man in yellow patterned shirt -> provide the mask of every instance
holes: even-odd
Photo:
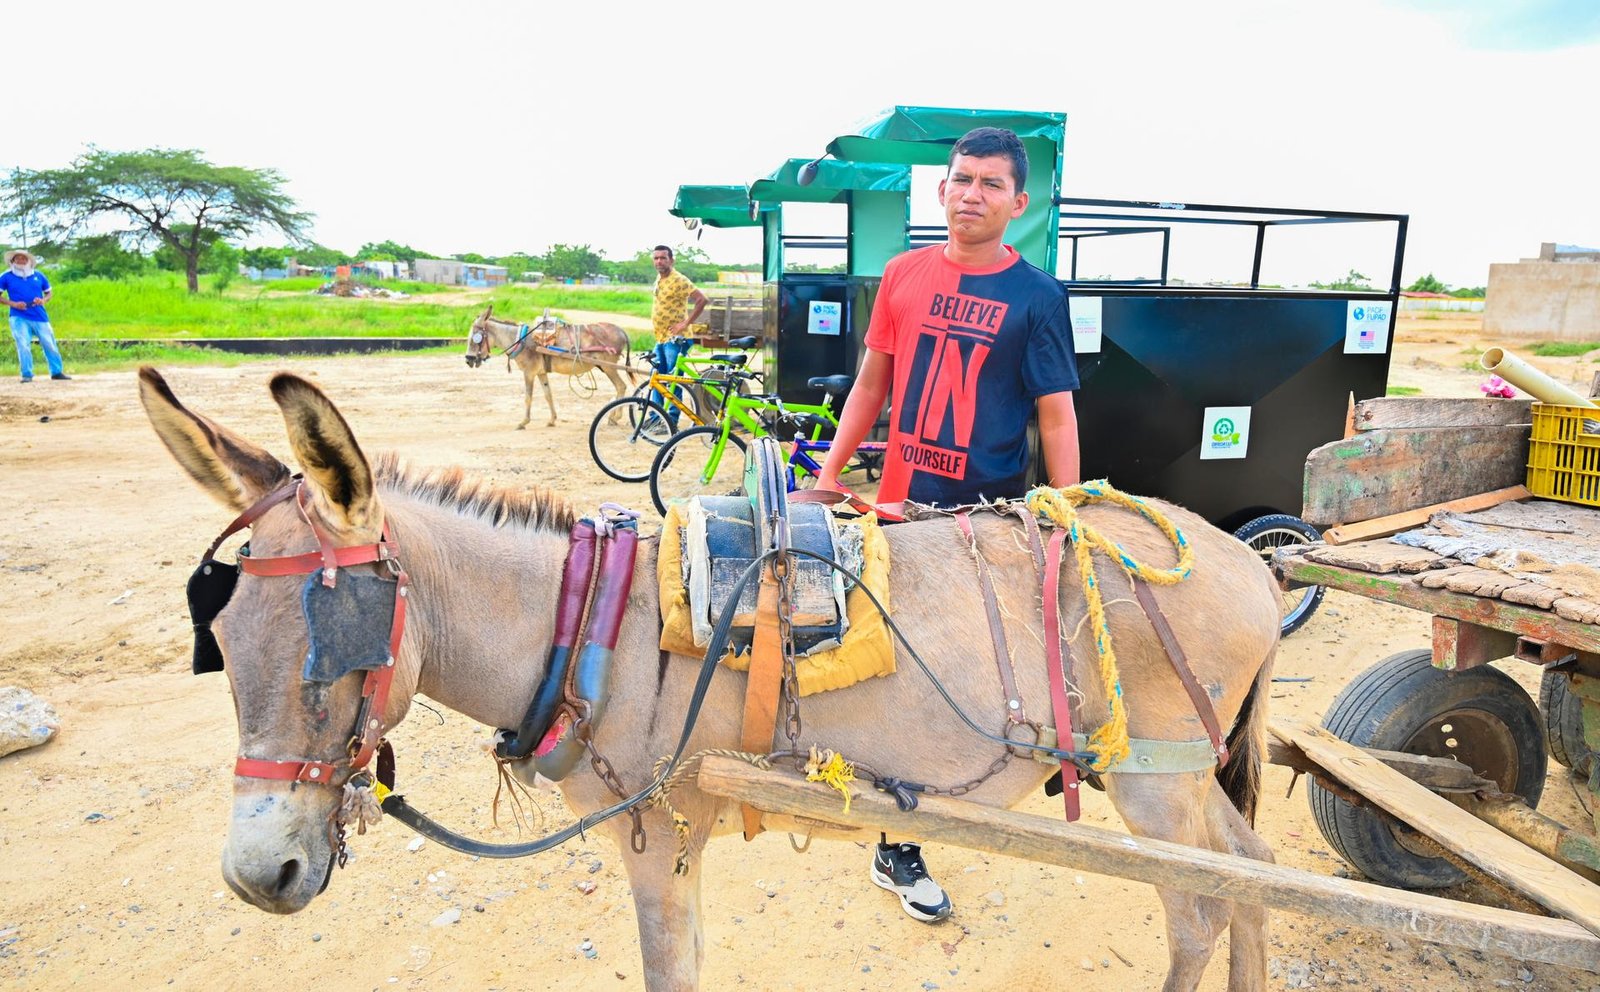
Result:
[[[688,278],[674,269],[674,251],[666,245],[657,245],[653,250],[653,264],[658,273],[652,307],[652,324],[657,343],[654,352],[653,361],[658,371],[669,374],[675,366],[679,355],[687,352],[692,343],[686,336],[690,326],[698,320],[707,303],[707,298]],[[675,429],[679,413],[674,406],[666,411],[670,423]],[[674,386],[674,395],[681,395],[680,387]]]

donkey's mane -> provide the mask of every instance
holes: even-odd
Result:
[[[482,478],[470,476],[459,466],[444,468],[422,469],[405,464],[393,452],[379,455],[374,466],[376,481],[380,487],[479,517],[496,527],[519,526],[566,535],[578,517],[571,505],[551,490],[538,486],[526,491],[495,485]]]

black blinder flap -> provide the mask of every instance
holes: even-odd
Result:
[[[303,680],[320,683],[332,683],[353,671],[377,669],[387,663],[398,583],[373,574],[341,570],[335,587],[324,587],[319,569],[309,576],[303,588],[302,603],[309,633],[309,649],[303,673]]]
[[[239,566],[207,558],[198,566],[187,582],[186,595],[195,637],[191,671],[196,675],[224,670],[224,662],[219,645],[211,629],[211,624],[230,600],[238,580]]]

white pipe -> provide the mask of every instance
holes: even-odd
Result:
[[[1479,362],[1485,370],[1495,374],[1528,393],[1541,402],[1579,407],[1598,408],[1596,403],[1584,397],[1500,347],[1493,347],[1484,352]]]

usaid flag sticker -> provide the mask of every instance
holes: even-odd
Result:
[[[1344,354],[1385,354],[1388,349],[1392,304],[1387,301],[1352,301],[1347,301],[1347,318]]]
[[[1205,407],[1199,457],[1203,460],[1245,458],[1249,439],[1251,408],[1247,406]]]
[[[809,304],[808,325],[808,334],[819,335],[841,335],[842,304],[838,302],[822,301],[813,301]]]

